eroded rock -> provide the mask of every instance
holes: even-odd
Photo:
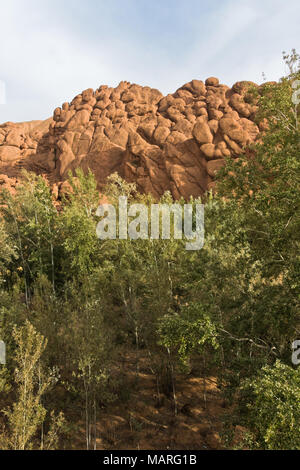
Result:
[[[196,196],[213,187],[216,173],[224,164],[224,156],[235,158],[243,152],[248,145],[260,137],[260,129],[267,128],[264,122],[259,128],[254,122],[256,103],[251,101],[250,90],[259,86],[249,82],[238,82],[230,89],[213,76],[204,81],[194,80],[184,85],[175,92],[164,97],[158,90],[123,81],[115,88],[100,86],[97,90],[87,89],[72,100],[55,109],[52,118],[46,121],[33,121],[29,123],[7,123],[0,126],[0,174],[0,184],[14,186],[22,168],[48,176],[57,200],[59,192],[64,191],[64,182],[70,172],[81,166],[84,170],[91,169],[95,174],[100,190],[110,174],[117,171],[123,178],[136,183],[141,192],[150,192],[157,198],[169,189],[175,198]],[[10,179],[5,182],[3,175]]]

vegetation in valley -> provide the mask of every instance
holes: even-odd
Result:
[[[70,190],[56,207],[48,183],[40,176],[24,173],[23,181],[14,194],[2,191],[0,229],[0,336],[7,346],[7,365],[0,367],[0,447],[10,449],[35,449],[74,448],[74,435],[81,435],[80,448],[97,449],[98,424],[110,406],[126,406],[131,393],[140,393],[142,371],[146,370],[154,379],[153,395],[159,409],[165,396],[171,401],[174,424],[183,410],[178,406],[177,386],[192,377],[201,377],[204,385],[204,409],[207,404],[205,388],[213,376],[223,402],[221,445],[233,448],[274,449],[300,449],[300,370],[292,362],[291,342],[300,337],[300,137],[299,108],[292,103],[293,82],[300,79],[297,53],[284,56],[290,73],[278,83],[266,84],[262,96],[255,96],[255,90],[249,90],[249,97],[260,103],[259,119],[267,118],[268,128],[258,143],[237,159],[229,161],[220,173],[216,192],[205,194],[205,245],[201,251],[186,251],[184,240],[99,240],[96,236],[98,193],[93,175],[79,170],[69,180]],[[127,195],[130,201],[149,205],[155,202],[150,195],[139,194],[134,186],[112,174],[103,192],[108,200],[117,205],[119,195]],[[126,354],[134,360],[134,380],[129,381],[126,375]],[[141,425],[136,416],[130,415],[127,428],[138,430]],[[159,202],[166,204],[175,203],[167,192]]]

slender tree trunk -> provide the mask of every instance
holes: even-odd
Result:
[[[169,348],[166,350],[168,350],[169,362],[171,374],[172,387],[174,404],[174,413],[176,417],[178,413],[177,397],[176,394],[176,390],[174,374],[174,369]]]
[[[44,424],[42,421],[41,428],[41,450],[45,449],[44,448]],[[39,391],[41,391],[41,376],[40,363],[39,366],[38,370],[39,382]],[[42,403],[42,398],[41,400],[41,405]]]
[[[87,450],[89,450],[89,414],[88,410],[89,404],[88,389],[88,387],[85,376],[84,378],[85,397],[85,409],[86,427],[86,440]]]
[[[54,253],[54,247],[52,241],[52,234],[50,225],[50,221],[48,219],[48,228],[50,239],[50,245],[51,261],[51,265],[52,281],[52,285],[53,291],[55,294],[55,272]]]
[[[29,298],[27,281],[26,274],[26,265],[23,252],[22,242],[18,224],[17,220],[14,213],[12,209],[11,208],[13,218],[14,220],[17,231],[20,252],[22,261],[22,265],[24,277],[25,297],[25,298],[27,309],[29,308]]]
[[[204,404],[205,410],[207,407],[207,391],[206,374],[206,359],[204,355],[203,358],[204,374]]]
[[[139,374],[139,336],[138,327],[136,324],[135,329],[136,347],[136,381],[138,384]]]
[[[94,394],[94,449],[96,452],[97,448],[97,406],[95,392]]]

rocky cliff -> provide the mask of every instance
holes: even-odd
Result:
[[[45,175],[57,194],[69,171],[79,167],[92,170],[101,188],[109,174],[117,172],[129,182],[136,182],[139,191],[149,192],[158,197],[169,189],[175,198],[200,195],[214,185],[215,172],[224,164],[224,157],[236,157],[243,152],[248,145],[257,139],[261,128],[255,123],[255,116],[258,109],[249,92],[250,87],[261,88],[250,82],[238,82],[231,88],[221,84],[217,78],[210,77],[205,82],[194,80],[184,85],[173,94],[163,96],[158,90],[122,81],[115,89],[104,85],[95,91],[90,89],[75,97],[71,103],[65,103],[54,111],[53,117],[45,121],[34,121],[26,123],[6,123],[0,126],[0,182],[13,188],[17,182],[22,168]]]

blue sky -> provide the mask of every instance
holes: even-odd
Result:
[[[165,94],[173,92],[183,84],[193,79],[205,79],[210,76],[216,76],[224,83],[231,85],[237,81],[246,79],[261,83],[263,71],[268,80],[276,80],[286,72],[281,58],[283,50],[289,51],[294,47],[300,52],[300,0],[151,0],[16,0],[1,1],[1,18],[0,41],[0,79],[6,85],[6,104],[0,104],[0,122],[44,119],[51,116],[54,108],[69,100],[86,88],[96,88],[102,84],[116,86],[122,79],[160,89]]]

